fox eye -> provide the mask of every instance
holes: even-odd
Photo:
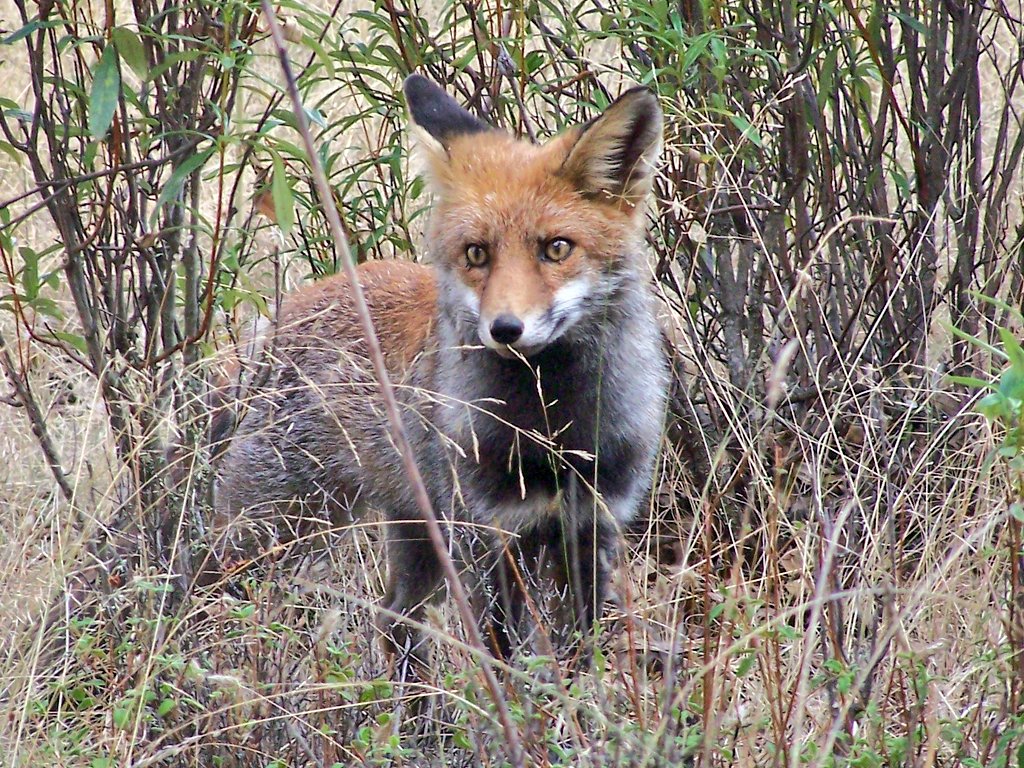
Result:
[[[470,267],[483,267],[488,261],[489,256],[487,251],[483,246],[476,244],[471,244],[466,247],[465,253],[467,262]]]
[[[571,253],[574,246],[572,242],[564,238],[555,238],[550,240],[545,244],[544,251],[544,258],[553,262],[560,262],[565,260]]]

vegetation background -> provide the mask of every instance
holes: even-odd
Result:
[[[207,382],[219,364],[244,352],[245,332],[258,317],[272,317],[283,290],[340,268],[321,205],[337,206],[358,259],[416,258],[426,197],[409,164],[399,83],[411,70],[430,74],[490,123],[537,138],[593,116],[625,87],[640,82],[658,91],[667,117],[665,156],[651,213],[650,262],[678,375],[649,517],[629,538],[593,669],[573,677],[545,657],[520,658],[504,676],[503,698],[531,765],[1024,766],[1024,353],[1019,345],[1024,278],[1021,159],[1024,148],[1024,9],[1015,0],[482,0],[277,2],[304,106],[335,198],[318,200],[259,4],[249,0],[0,0],[0,365],[7,386],[0,412],[0,750],[8,766],[162,766],[503,765],[516,763],[450,606],[430,617],[439,650],[436,679],[422,688],[393,686],[371,627],[384,576],[374,521],[337,534],[327,550],[291,546],[206,594],[189,587],[190,559],[202,537],[209,476]],[[426,708],[411,699],[435,690]]]

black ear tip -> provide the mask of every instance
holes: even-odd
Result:
[[[413,122],[424,129],[447,148],[453,138],[463,135],[488,130],[488,126],[479,120],[456,103],[442,87],[422,75],[412,74],[405,79],[403,87],[407,106]]]
[[[407,103],[419,102],[427,98],[436,97],[443,94],[442,89],[426,77],[417,73],[413,73],[406,78],[403,84],[403,91],[405,95]]]
[[[657,95],[652,89],[646,86],[637,86],[626,91],[616,100],[615,104],[630,103],[634,109],[641,110],[653,117],[657,117],[661,115],[661,110]]]
[[[649,86],[641,85],[639,86],[635,86],[626,90],[620,98],[628,96],[635,97],[648,97],[656,99],[656,92]]]

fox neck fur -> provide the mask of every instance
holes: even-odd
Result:
[[[478,517],[492,515],[492,520],[476,519],[481,523],[495,523],[509,531],[520,528],[551,504],[573,474],[583,486],[598,491],[619,524],[629,523],[648,484],[663,418],[666,371],[659,330],[653,319],[652,299],[633,264],[602,276],[606,284],[598,300],[592,300],[583,316],[560,338],[530,358],[504,358],[479,345],[474,321],[466,316],[442,278],[436,322],[437,362],[432,374],[441,402],[436,415],[468,458],[458,462],[460,473],[470,473],[474,482],[461,484],[466,505]]]

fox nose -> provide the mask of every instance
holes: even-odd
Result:
[[[490,328],[490,334],[493,339],[499,343],[504,344],[511,344],[517,341],[521,336],[524,330],[524,324],[520,319],[510,314],[505,313],[497,316],[492,322]]]

